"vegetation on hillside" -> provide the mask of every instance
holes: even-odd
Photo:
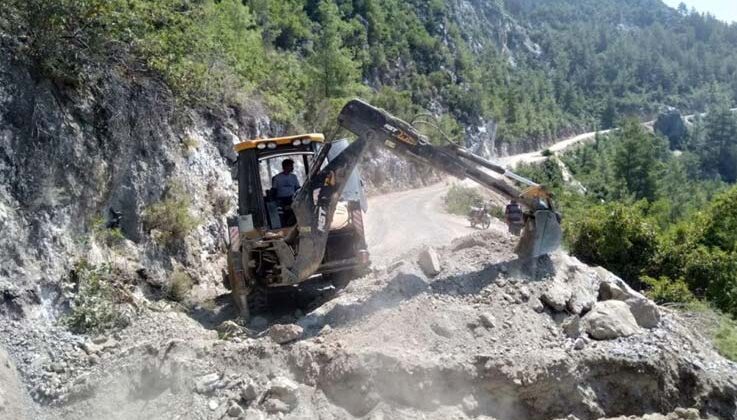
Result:
[[[38,73],[69,87],[93,86],[101,72],[114,70],[133,75],[152,71],[160,75],[183,102],[200,106],[219,106],[260,98],[266,103],[275,119],[290,123],[293,129],[321,130],[330,135],[337,134],[334,115],[346,98],[359,94],[408,118],[421,109],[432,109],[461,140],[464,129],[493,119],[498,125],[497,135],[504,141],[551,138],[562,132],[586,126],[610,127],[622,115],[644,115],[663,103],[690,109],[704,109],[713,91],[725,92],[731,101],[737,97],[737,28],[697,13],[670,9],[657,1],[627,1],[626,5],[610,0],[569,1],[514,0],[478,5],[497,27],[489,27],[488,23],[466,24],[471,16],[451,2],[416,0],[242,0],[8,0],[0,18],[0,30],[14,35],[16,56],[30,63]]]

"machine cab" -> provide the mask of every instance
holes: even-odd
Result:
[[[284,231],[293,226],[296,221],[290,207],[291,199],[284,190],[279,191],[274,183],[275,177],[283,176],[282,171],[284,162],[288,160],[293,164],[293,174],[299,186],[303,185],[313,168],[316,156],[325,145],[324,135],[316,133],[266,139],[247,140],[236,145],[235,150],[238,154],[237,176],[239,192],[238,223],[239,231],[250,236],[261,236],[256,232],[273,231]],[[358,170],[354,169],[345,186],[330,229],[336,230],[346,226],[350,222],[359,228],[363,236],[363,228],[359,213],[367,211],[367,205]],[[326,158],[322,163],[323,167],[350,145],[346,139],[331,142]]]
[[[234,145],[238,156],[237,169],[238,191],[238,216],[228,220],[230,250],[240,252],[241,245],[245,243],[249,254],[246,258],[250,261],[259,261],[253,269],[253,278],[265,279],[270,286],[281,284],[280,270],[262,262],[278,260],[276,252],[283,244],[295,250],[299,239],[299,231],[294,229],[297,221],[291,208],[293,194],[307,182],[309,177],[339,155],[350,145],[346,139],[334,141],[327,145],[322,134],[315,133],[276,138],[249,140]],[[354,168],[344,186],[330,225],[323,260],[316,273],[325,274],[366,268],[369,264],[362,214],[367,208],[358,169]],[[296,184],[294,189],[280,189],[281,185],[274,177],[286,177],[282,173],[283,163],[288,160],[294,165],[287,184],[290,188]]]
[[[293,174],[297,178],[298,185],[302,185],[311,169],[311,165],[314,157],[324,143],[324,135],[315,133],[267,139],[247,140],[236,145],[234,150],[238,153],[239,219],[238,223],[241,233],[257,230],[281,230],[296,223],[289,207],[291,201],[286,194],[280,194],[273,184],[274,178],[281,172],[283,163],[288,160],[292,161],[294,169]]]

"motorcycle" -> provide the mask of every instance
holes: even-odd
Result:
[[[468,219],[470,223],[472,228],[474,228],[478,225],[483,229],[488,229],[491,223],[491,215],[486,204],[485,204],[480,207],[471,207],[468,215]]]

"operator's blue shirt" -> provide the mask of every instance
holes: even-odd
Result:
[[[275,175],[272,179],[272,186],[276,191],[276,198],[291,198],[294,194],[300,187],[299,181],[297,177],[294,173],[286,173],[282,172]]]

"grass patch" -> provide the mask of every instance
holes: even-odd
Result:
[[[469,213],[471,206],[478,205],[483,202],[483,197],[477,188],[470,188],[457,185],[452,185],[444,197],[445,208],[448,213],[466,216]]]
[[[681,306],[685,311],[697,315],[698,324],[691,326],[709,338],[716,349],[722,356],[737,363],[737,322],[728,315],[723,313],[704,300],[695,299]]]
[[[80,260],[75,265],[65,283],[66,288],[71,289],[73,296],[70,302],[70,312],[63,318],[63,322],[72,332],[80,334],[97,333],[115,327],[118,323],[120,316],[116,309],[115,294],[111,282],[113,275],[111,266],[107,264],[97,265],[90,264],[87,260]]]
[[[177,269],[172,274],[167,292],[167,296],[170,300],[178,302],[183,302],[189,295],[194,283],[190,275],[183,271]]]
[[[147,231],[155,230],[159,232],[155,236],[155,240],[161,244],[170,248],[174,248],[190,234],[193,230],[199,226],[200,220],[196,217],[192,215],[191,206],[191,202],[185,193],[183,188],[178,185],[172,185],[165,194],[163,200],[152,204],[146,208],[143,214],[143,219],[144,225]]]
[[[737,323],[733,320],[726,316],[722,316],[718,327],[714,337],[714,343],[720,354],[733,361],[737,362]]]
[[[188,157],[192,155],[199,146],[199,141],[194,137],[190,136],[186,136],[186,137],[182,139],[182,146],[184,154]]]

